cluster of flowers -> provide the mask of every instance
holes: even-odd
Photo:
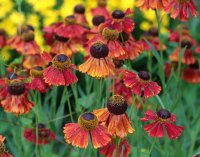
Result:
[[[51,48],[50,53],[42,52],[34,39],[34,28],[30,25],[25,25],[17,30],[17,35],[9,39],[3,30],[0,31],[0,47],[7,45],[14,49],[23,56],[23,75],[18,71],[12,68],[8,68],[8,75],[0,80],[0,95],[1,105],[5,111],[18,115],[29,113],[34,104],[28,100],[28,92],[31,90],[37,90],[42,93],[52,86],[68,86],[79,81],[73,70],[79,71],[97,79],[109,77],[113,80],[114,84],[111,88],[114,94],[108,101],[107,107],[84,113],[78,119],[78,123],[69,123],[64,126],[64,136],[67,142],[75,146],[82,148],[87,148],[90,135],[94,148],[100,148],[100,152],[108,157],[113,155],[117,149],[116,140],[120,139],[118,154],[123,153],[125,157],[130,153],[130,147],[126,138],[127,135],[134,132],[128,115],[126,112],[128,107],[132,104],[133,96],[137,95],[141,97],[145,100],[161,93],[161,87],[155,82],[151,80],[148,72],[144,71],[135,72],[124,69],[123,64],[124,59],[133,60],[136,58],[144,51],[150,51],[150,47],[146,42],[143,37],[137,42],[131,34],[135,26],[132,17],[132,12],[129,8],[124,12],[121,10],[114,10],[111,15],[106,8],[106,0],[98,0],[98,6],[91,10],[93,17],[92,21],[94,26],[88,29],[88,22],[85,16],[85,9],[83,5],[77,5],[74,9],[74,14],[66,17],[63,21],[54,23],[48,26],[43,29],[46,42]],[[181,126],[175,126],[176,116],[165,109],[160,109],[155,112],[151,110],[146,111],[144,118],[140,118],[142,122],[153,121],[153,122],[143,127],[149,136],[161,138],[165,136],[165,129],[170,139],[175,139],[180,136],[184,128]],[[180,20],[188,20],[190,10],[193,16],[198,15],[192,0],[140,0],[135,4],[143,9],[164,9],[167,13],[171,12],[173,18],[179,17]],[[199,69],[196,68],[196,60],[192,54],[191,47],[196,43],[186,30],[185,31],[182,37],[179,32],[171,32],[170,41],[177,42],[181,41],[181,49],[186,47],[186,51],[182,59],[183,64],[189,65],[183,75],[185,80],[190,80],[192,72],[196,78],[189,82],[198,82],[200,77]],[[25,129],[24,136],[27,140],[36,144],[45,144],[49,143],[51,139],[56,139],[56,135],[49,130],[44,124],[39,124],[37,128],[29,129]],[[85,62],[77,67],[72,63],[70,58],[76,53],[81,46],[86,50],[87,54],[85,58]],[[143,36],[159,51],[158,29],[152,28]],[[171,61],[178,63],[179,52],[178,48],[170,57]],[[172,66],[167,64],[166,72],[170,73]],[[36,129],[39,132],[37,140]],[[200,52],[198,47],[195,52]],[[163,51],[167,47],[163,45]],[[188,72],[190,74],[189,79],[187,76]]]

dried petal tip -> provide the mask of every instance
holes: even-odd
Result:
[[[81,4],[77,5],[76,5],[74,9],[74,12],[80,14],[84,14],[85,12],[85,7]]]
[[[11,81],[9,86],[8,87],[8,92],[13,95],[20,95],[24,93],[25,91],[25,84],[20,80],[14,79],[16,80],[13,80]]]
[[[124,96],[119,95],[116,95],[112,96],[109,100],[107,104],[107,107],[110,113],[112,113],[116,115],[120,115],[125,113],[127,109],[128,106],[127,103],[123,97]]]
[[[149,80],[150,78],[149,74],[147,73],[149,72],[143,71],[139,71],[138,76],[143,80]]]
[[[158,117],[163,119],[167,119],[171,117],[171,114],[168,110],[164,109],[159,109],[161,110],[157,111],[157,115]]]
[[[104,58],[108,56],[109,50],[107,45],[102,43],[97,43],[93,44],[90,48],[90,53],[92,57],[100,59],[100,58]]]
[[[61,69],[66,69],[70,66],[71,62],[70,58],[63,54],[60,54],[56,55],[53,59],[53,66],[58,69],[63,70]]]
[[[92,21],[93,25],[98,26],[102,23],[106,22],[105,21],[105,17],[101,15],[97,15],[93,17]]]
[[[90,112],[86,112],[79,116],[78,120],[78,124],[84,129],[90,131],[97,127],[98,123],[98,119],[97,118],[94,114]]]
[[[124,18],[125,14],[123,11],[119,10],[115,10],[114,12],[113,10],[112,17],[116,19],[120,19]]]

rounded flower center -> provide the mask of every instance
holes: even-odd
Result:
[[[107,3],[107,0],[98,0],[98,6],[101,7],[106,7]]]
[[[111,28],[104,28],[102,34],[103,35],[105,39],[110,40],[117,40],[119,36],[119,32],[115,29]]]
[[[54,39],[61,42],[66,42],[70,39],[69,38],[65,38],[57,35],[54,35]]]
[[[96,116],[92,113],[90,112],[86,112],[88,113],[83,113],[83,114],[79,116],[78,120],[78,124],[83,128],[86,130],[90,131],[94,129],[98,124],[98,120]]]
[[[121,68],[123,66],[124,62],[125,61],[121,60],[113,59],[113,62],[115,66],[115,68]]]
[[[157,111],[157,116],[162,119],[167,119],[171,117],[171,114],[168,110],[164,109],[159,109],[161,110]]]
[[[34,30],[33,26],[29,25],[23,25],[22,27],[17,29],[17,34],[19,35],[24,32],[30,30],[34,32]]]
[[[113,10],[112,17],[116,19],[120,19],[124,18],[125,14],[123,11],[119,10],[115,10],[114,12]]]
[[[38,128],[45,128],[46,127],[45,124],[39,123],[38,126]]]
[[[142,80],[146,80],[145,81],[150,79],[150,77],[148,73],[149,72],[143,71],[139,71],[138,75],[140,79],[141,77]]]
[[[24,93],[25,91],[25,85],[21,80],[15,79],[16,80],[12,80],[8,86],[8,92],[12,95],[20,95]]]
[[[22,39],[23,40],[27,42],[33,41],[34,39],[34,32],[32,30],[28,30],[24,32],[23,33],[21,37]]]
[[[6,33],[4,29],[0,29],[0,35],[1,35],[5,36],[6,34]]]
[[[75,16],[71,15],[66,17],[65,18],[64,20],[65,24],[75,24],[76,22]]]
[[[33,68],[30,70],[30,75],[33,77],[39,77],[39,78],[43,77],[43,68],[39,66],[37,66]]]
[[[16,79],[18,77],[16,73],[10,73],[7,75],[7,79],[10,80]]]
[[[74,12],[80,14],[84,14],[85,12],[85,7],[83,5],[79,4],[80,5],[76,5],[74,9]]]
[[[108,56],[109,50],[107,45],[102,43],[97,43],[93,44],[90,48],[90,53],[92,57],[100,59],[100,58],[104,58]]]
[[[158,36],[158,29],[154,27],[152,28],[150,28],[148,32],[149,34],[150,35],[156,37],[154,36]]]
[[[192,43],[186,39],[184,40],[182,40],[181,43],[181,47],[184,48],[184,47],[189,48],[192,46]]]
[[[97,15],[93,17],[92,21],[93,25],[98,26],[102,23],[106,22],[105,21],[105,17],[101,15]]]
[[[61,70],[66,69],[70,66],[71,62],[70,58],[63,54],[59,54],[57,55],[53,58],[53,62],[52,62],[54,67]]]
[[[128,106],[127,103],[123,97],[124,96],[119,95],[116,95],[112,96],[109,100],[107,104],[107,107],[109,112],[114,114],[115,115],[120,115],[125,113],[127,109]]]

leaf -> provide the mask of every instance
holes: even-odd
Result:
[[[137,149],[136,147],[132,147],[132,151],[131,156],[135,157],[139,156],[137,155],[140,154],[140,157],[148,157],[148,152],[149,154],[148,150],[144,149]]]
[[[96,93],[93,92],[92,94],[84,96],[78,99],[78,100],[80,103],[84,108],[88,108],[92,106],[94,103],[96,99]]]

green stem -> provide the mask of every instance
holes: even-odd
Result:
[[[72,122],[74,122],[73,116],[72,116],[73,115],[71,106],[70,99],[69,99],[69,92],[68,89],[66,90],[66,95],[67,95],[67,104],[68,104],[69,114]],[[67,87],[66,87],[67,88]]]
[[[162,108],[165,109],[165,106],[162,101],[158,95],[155,96],[155,97],[159,103]]]
[[[149,157],[151,156],[151,153],[154,147],[156,142],[156,138],[155,138],[150,148],[150,150],[148,156]]]

